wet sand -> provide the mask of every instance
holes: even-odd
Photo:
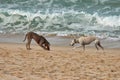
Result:
[[[56,46],[66,46],[66,47],[70,46],[70,42],[74,39],[74,37],[68,36],[61,36],[47,35],[43,35],[50,43],[51,45]],[[23,44],[26,42],[23,42],[25,35],[23,34],[0,34],[0,42],[3,43],[7,43],[5,42],[10,43],[19,43]],[[111,40],[107,39],[101,39],[101,44],[106,48],[120,48],[120,40],[115,40],[109,39]],[[94,41],[92,44],[86,46],[93,47],[94,47]],[[36,44],[34,40],[32,40],[32,44]],[[79,47],[79,44],[78,45]]]
[[[51,51],[46,51],[39,47],[38,45],[34,44],[31,45],[32,50],[26,50],[25,45],[26,44],[20,43],[0,43],[0,80],[120,80],[120,48],[110,49],[106,48],[103,52],[102,50],[96,51],[97,50],[93,47],[87,47],[85,52],[82,51],[82,48],[73,49],[72,47],[68,46],[54,46],[56,45],[51,46]]]

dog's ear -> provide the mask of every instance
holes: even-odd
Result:
[[[74,42],[76,42],[76,39],[74,39]]]

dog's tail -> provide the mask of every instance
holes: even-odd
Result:
[[[23,42],[26,40],[27,34],[26,34],[24,39]]]

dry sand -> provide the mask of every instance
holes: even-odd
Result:
[[[51,51],[46,51],[41,48],[37,45],[31,45],[32,50],[26,50],[25,45],[26,44],[22,44],[4,43],[0,43],[0,80],[120,80],[120,48],[116,49],[105,49],[105,51],[99,50],[101,51],[96,51],[96,49],[94,48],[87,47],[85,52],[82,51],[82,48],[72,49],[72,47],[52,46],[51,47]]]

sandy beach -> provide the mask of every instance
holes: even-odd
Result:
[[[0,0],[0,80],[120,80],[120,0]],[[48,46],[45,46],[50,43],[50,51],[47,51],[41,48],[37,43],[42,46],[41,43],[45,43],[43,42],[47,42],[47,44],[42,44],[49,50]],[[31,50],[26,50],[26,41],[31,44]],[[78,39],[82,36],[95,36],[95,37],[84,39],[86,38]],[[101,46],[104,46],[104,50],[99,49],[97,52],[96,45],[100,46],[103,49]],[[27,40],[25,41],[25,36],[27,36],[26,38],[33,39],[32,42]],[[73,40],[76,44],[74,45],[70,44]],[[87,50],[83,51],[84,45],[85,44],[86,49]],[[83,47],[75,48],[76,47],[81,46],[80,43],[83,45]],[[89,41],[93,41],[90,45]]]
[[[96,51],[97,50],[93,47],[87,47],[86,51],[84,52],[83,53],[82,48],[73,49],[72,47],[68,46],[51,46],[51,51],[46,51],[42,49],[42,48],[35,44],[32,44],[31,46],[32,50],[26,50],[25,45],[26,44],[16,43],[0,43],[0,80],[120,80],[120,48],[112,49],[105,49],[103,52],[102,50]]]

